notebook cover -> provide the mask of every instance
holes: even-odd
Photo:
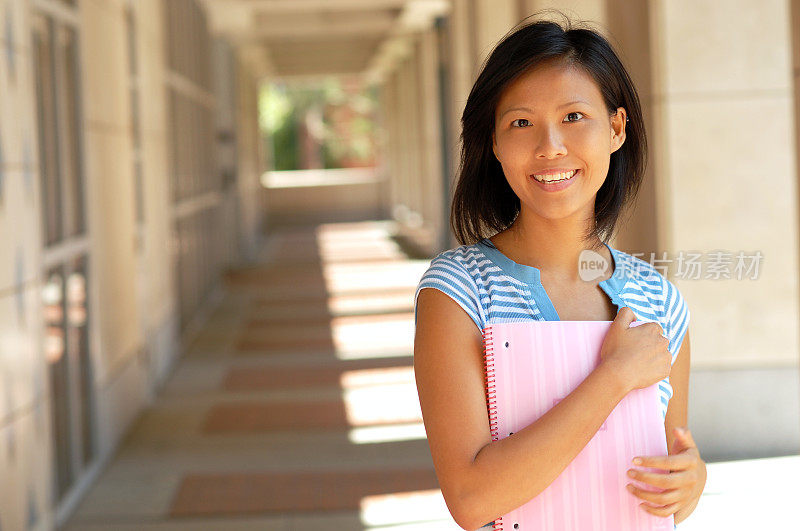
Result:
[[[657,384],[632,391],[621,400],[591,440],[559,476],[544,491],[522,506],[496,520],[494,526],[495,530],[578,531],[674,531],[673,516],[661,517],[649,514],[638,506],[643,501],[627,491],[626,484],[633,483],[646,490],[660,490],[626,476],[635,456],[668,454]],[[532,321],[489,325],[483,330],[488,404],[493,442],[502,439],[534,422],[578,386],[599,363],[601,346],[612,321]],[[631,326],[641,325],[645,321],[634,321]],[[645,467],[635,467],[647,471],[659,471]]]

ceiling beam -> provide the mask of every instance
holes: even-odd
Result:
[[[259,39],[294,41],[312,38],[316,40],[334,38],[361,36],[367,36],[372,37],[384,35],[392,30],[396,22],[396,14],[389,11],[379,11],[342,16],[340,13],[335,16],[326,16],[326,14],[312,13],[302,17],[296,16],[276,16],[260,13],[253,20],[248,33]]]
[[[278,14],[282,13],[291,14],[305,14],[322,11],[333,12],[362,11],[388,9],[400,9],[406,4],[407,0],[203,0],[208,4],[215,4],[224,9],[228,9],[232,5],[238,5],[245,6],[249,9],[254,9],[260,12]]]
[[[433,27],[436,19],[449,13],[451,6],[450,0],[407,0],[393,30],[389,33],[384,41],[376,50],[365,72],[365,76],[368,83],[381,83],[386,76],[393,71],[396,66],[412,52],[412,43],[414,35]]]
[[[374,83],[395,68],[399,61],[410,53],[416,35],[432,27],[437,17],[446,15],[450,9],[451,0],[201,0],[205,5],[213,31],[241,49],[250,62],[258,65],[259,72],[269,75],[327,73],[331,70],[342,72],[361,71]]]

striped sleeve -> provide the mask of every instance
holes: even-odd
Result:
[[[422,277],[417,287],[414,300],[415,316],[415,327],[417,318],[417,299],[421,290],[427,288],[434,288],[446,294],[460,306],[474,322],[479,329],[483,327],[481,317],[482,313],[479,304],[480,298],[474,280],[463,266],[456,260],[444,254],[440,254],[432,260],[429,267]]]
[[[670,281],[664,278],[665,302],[665,310],[667,325],[666,331],[669,342],[669,350],[672,354],[674,359],[678,354],[688,327],[690,316],[688,305],[675,285]]]

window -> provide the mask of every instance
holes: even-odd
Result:
[[[88,338],[90,323],[88,276],[89,251],[85,213],[80,94],[79,29],[75,0],[59,0],[66,7],[55,8],[52,3],[41,3],[41,10],[32,13],[32,43],[35,77],[43,224],[44,260],[46,267],[41,291],[45,326],[44,351],[47,362],[54,444],[54,499],[61,501],[96,456],[92,365]]]
[[[96,449],[94,439],[92,385],[93,379],[89,357],[88,320],[87,262],[85,257],[80,257],[52,268],[47,273],[42,293],[45,327],[45,355],[48,365],[50,392],[52,399],[52,422],[55,447],[55,484],[57,499],[61,500],[74,482],[77,476],[94,458]]]
[[[56,22],[51,16],[36,15],[33,20],[33,45],[36,75],[36,91],[38,114],[40,176],[43,201],[43,215],[44,239],[47,246],[58,244],[68,238],[85,235],[85,216],[81,137],[79,124],[78,53],[77,33],[75,29]]]
[[[214,158],[214,96],[211,85],[210,39],[204,14],[198,3],[192,0],[175,0],[164,3],[166,30],[165,50],[168,63],[166,78],[169,112],[171,171],[171,195],[174,224],[173,265],[177,282],[181,327],[186,327],[218,278],[221,261],[220,256],[221,243],[217,233],[220,200],[223,183]]]

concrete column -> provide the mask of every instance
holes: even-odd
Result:
[[[452,0],[452,6],[448,22],[451,77],[453,104],[452,112],[460,119],[464,106],[472,85],[477,69],[477,53],[475,49],[476,45],[474,31],[471,24],[471,13],[474,9],[473,0]]]
[[[461,116],[474,80],[476,68],[475,54],[473,50],[474,40],[470,23],[471,0],[452,0],[452,8],[448,19],[447,32],[449,59],[448,85],[449,93],[449,104],[447,110],[447,126],[449,130],[450,145],[446,146],[445,150],[450,158],[452,171],[449,179],[451,192],[454,188],[460,161],[461,137]],[[449,248],[459,245],[447,226],[449,239],[445,246]],[[445,214],[449,218],[449,209]],[[448,196],[452,199],[452,192]]]
[[[404,203],[404,190],[405,170],[407,159],[404,155],[405,147],[405,138],[404,131],[407,125],[403,107],[403,100],[401,93],[403,86],[403,78],[402,65],[398,65],[391,78],[391,89],[389,94],[391,98],[390,123],[391,128],[390,145],[392,160],[391,178],[392,182],[392,216],[397,217],[398,207]]]
[[[387,185],[387,194],[386,203],[388,207],[388,215],[391,216],[391,208],[397,203],[398,197],[397,180],[398,176],[397,159],[397,134],[396,123],[397,119],[396,110],[397,103],[396,72],[391,72],[386,77],[380,89],[380,102],[383,128],[382,151],[382,156],[385,162]]]
[[[653,116],[652,59],[650,41],[650,27],[649,4],[648,0],[607,0],[606,11],[608,32],[604,34],[614,47],[628,70],[638,91],[650,147],[649,155],[649,163],[641,185],[636,203],[621,217],[623,221],[611,243],[614,247],[631,252],[642,252],[649,253],[665,248],[658,239],[657,220],[657,212],[660,207],[656,195],[656,182],[659,176],[655,170],[655,162],[662,154],[652,148],[658,143],[657,138],[660,132],[654,127]]]
[[[256,258],[261,248],[262,221],[267,213],[263,199],[265,191],[260,182],[260,177],[265,169],[264,153],[257,120],[258,112],[258,81],[253,72],[252,68],[239,51],[236,63],[237,114],[236,118],[237,130],[237,142],[238,171],[237,190],[239,195],[240,213],[240,244],[243,257],[248,261]]]
[[[443,241],[443,220],[447,217],[442,215],[443,195],[443,183],[446,178],[443,174],[440,87],[438,70],[439,66],[438,39],[436,29],[429,29],[420,36],[419,49],[419,78],[420,112],[422,120],[418,141],[422,148],[423,159],[422,170],[419,175],[418,190],[422,194],[421,205],[428,247],[433,251],[437,250]]]
[[[476,24],[474,30],[478,56],[476,58],[476,62],[479,66],[491,52],[495,45],[501,40],[503,36],[519,22],[519,9],[516,0],[473,0],[474,4]]]
[[[409,114],[407,72],[407,57],[398,64],[396,77],[397,95],[396,107],[397,117],[397,140],[396,144],[397,156],[397,166],[396,183],[397,197],[394,214],[398,221],[403,221],[403,214],[408,208],[407,182],[410,164],[410,148],[408,140],[408,133],[412,124]]]
[[[563,12],[571,18],[603,24],[607,23],[607,16],[606,5],[609,0],[560,0],[556,2],[545,0],[520,0],[521,4],[526,16],[545,9],[554,8]]]
[[[416,95],[416,79],[414,63],[416,58],[413,54],[403,61],[401,73],[400,108],[403,118],[403,124],[400,129],[403,139],[401,157],[402,165],[401,190],[402,204],[409,209],[409,215],[418,208],[416,201],[414,186],[414,179],[420,167],[419,160],[419,146],[417,142],[417,134],[419,121],[418,110],[418,101]],[[407,222],[415,216],[401,220]]]
[[[419,38],[416,37],[412,46],[413,51],[407,64],[407,101],[409,113],[413,120],[413,126],[407,131],[412,163],[407,176],[408,205],[412,211],[412,215],[408,221],[413,228],[417,229],[422,226],[424,207],[424,193],[422,189],[422,176],[425,169],[425,147],[423,143],[422,133],[425,118],[423,113],[420,86],[423,81],[420,73],[421,53]]]
[[[798,403],[798,283],[796,151],[788,3],[780,1],[754,3],[743,0],[721,3],[710,0],[652,1],[653,109],[655,165],[658,203],[658,239],[663,248],[674,253],[693,250],[703,254],[703,280],[676,280],[692,311],[691,335],[693,370],[689,419],[699,445],[705,442],[708,455],[723,458],[796,453],[800,444],[800,407]],[[749,256],[759,251],[763,256],[756,280],[735,279],[736,254],[741,251]],[[731,279],[707,279],[712,252],[729,252]]]

